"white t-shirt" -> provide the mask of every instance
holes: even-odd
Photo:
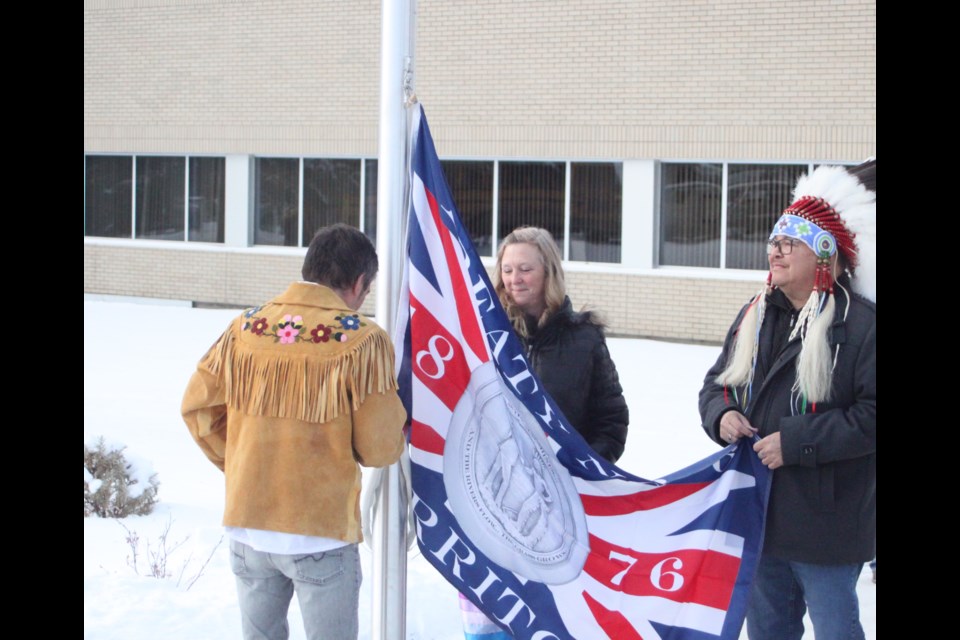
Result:
[[[341,540],[322,537],[309,536],[256,529],[225,527],[227,535],[237,541],[247,545],[260,552],[288,555],[299,555],[329,551],[350,544]]]

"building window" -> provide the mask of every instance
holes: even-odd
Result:
[[[338,223],[343,223],[357,226],[361,195],[360,186],[361,160],[343,160],[303,159],[303,223],[302,246],[308,246],[316,232],[323,227]]]
[[[85,157],[85,235],[110,237],[184,241],[223,242],[225,177],[225,159],[220,157],[136,156],[102,156],[90,155]],[[184,232],[189,228],[189,238]]]
[[[791,202],[792,191],[800,175],[808,172],[808,165],[787,165],[731,164],[728,168],[726,250],[726,267],[741,269],[768,269],[765,248],[770,232],[781,213]]]
[[[255,244],[281,246],[308,246],[316,232],[323,227],[338,223],[360,226],[361,218],[369,219],[371,205],[375,221],[376,197],[370,198],[370,177],[361,192],[363,161],[350,159],[288,158],[257,158],[255,164]],[[376,173],[374,165],[372,188],[376,193]]]
[[[562,249],[564,245],[565,175],[565,165],[561,162],[499,162],[499,183],[498,206],[499,217],[498,238],[502,239],[514,229],[523,226],[536,226],[548,230]]]
[[[257,158],[255,168],[254,243],[259,245],[298,246],[299,212],[299,160],[282,158]]]
[[[661,167],[660,194],[660,234],[659,253],[661,265],[676,265],[710,267],[720,267],[720,219],[722,184],[722,164],[671,164],[663,163]]]
[[[463,221],[480,255],[490,257],[501,239],[519,225],[547,228],[554,236],[566,260],[617,263],[621,258],[622,163],[480,161],[448,160],[441,163]],[[142,156],[89,156],[85,157],[85,235],[144,239],[223,243],[225,235],[226,158],[222,157]],[[255,158],[253,177],[253,240],[256,245],[306,247],[318,229],[336,223],[355,224],[376,243],[378,167],[377,159],[274,158]]]
[[[188,241],[224,243],[225,209],[225,157],[190,157],[189,162],[189,226]]]
[[[85,156],[85,225],[84,232],[86,236],[130,238],[132,233],[133,158],[129,156]]]
[[[479,255],[486,256],[493,256],[492,242],[493,182],[493,163],[489,161],[457,161],[441,161],[444,174],[464,224]]]
[[[774,223],[782,210],[790,204],[791,191],[798,177],[809,170],[809,165],[765,164],[661,163],[660,171],[659,265],[670,265],[746,269],[766,269],[765,242]]]
[[[516,228],[524,226],[545,227],[554,237],[565,260],[619,263],[622,209],[622,163],[604,163],[481,161],[443,160],[441,164],[454,200],[479,255],[492,256],[499,241]]]
[[[163,240],[184,240],[185,158],[181,157],[151,156],[136,156],[136,192],[135,203],[136,238]]]
[[[362,229],[372,242],[376,246],[377,232],[377,197],[378,175],[378,161],[375,159],[366,159],[364,163],[365,170],[363,179],[364,183],[364,191],[363,224]]]
[[[596,262],[619,263],[621,259],[622,163],[571,163],[571,173],[569,235],[569,253],[567,260]]]

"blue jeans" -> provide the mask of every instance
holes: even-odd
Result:
[[[864,634],[859,618],[859,604],[856,592],[856,584],[863,564],[839,565],[821,565],[787,561],[762,555],[759,565],[747,614],[747,629],[750,640],[799,640],[804,633],[803,616],[808,609],[816,640],[864,640]]]
[[[293,593],[297,594],[307,638],[313,640],[324,638],[335,640],[355,639],[358,634],[358,606],[361,577],[358,549],[356,543],[318,554],[288,555],[260,552],[235,540],[231,540],[231,566],[236,578],[242,621],[244,640],[286,640],[289,635],[287,613]]]

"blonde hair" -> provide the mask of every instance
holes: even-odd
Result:
[[[494,280],[495,290],[516,332],[523,337],[528,337],[527,325],[524,314],[514,303],[505,289],[501,273],[503,255],[506,247],[515,244],[528,244],[536,248],[545,272],[544,288],[545,302],[545,309],[537,320],[537,326],[541,328],[548,319],[562,307],[566,296],[565,284],[560,252],[552,235],[546,229],[535,227],[521,227],[514,230],[503,239],[498,250]]]

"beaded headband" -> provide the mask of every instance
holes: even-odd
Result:
[[[769,238],[771,240],[780,235],[799,240],[805,244],[819,257],[830,258],[837,250],[836,240],[833,235],[823,229],[816,224],[801,217],[784,213],[774,226]]]
[[[858,251],[855,241],[855,234],[848,229],[840,215],[835,208],[822,198],[807,195],[799,198],[784,211],[781,220],[786,216],[796,217],[808,221],[827,234],[833,239],[835,245],[828,255],[832,255],[839,249],[846,260],[850,269],[854,270],[858,263]],[[814,244],[807,243],[816,255],[820,256],[825,247],[820,245],[820,238],[813,238]]]

